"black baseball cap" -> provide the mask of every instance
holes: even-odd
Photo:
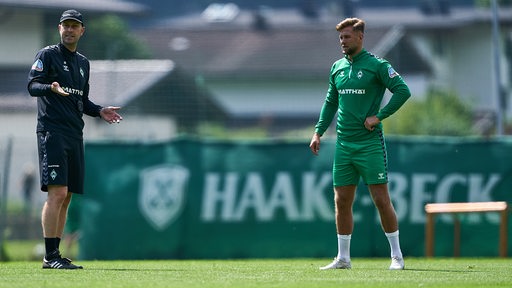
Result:
[[[83,20],[82,15],[81,13],[75,10],[67,10],[63,12],[61,16],[59,24],[66,20],[74,20],[78,22],[83,24]]]

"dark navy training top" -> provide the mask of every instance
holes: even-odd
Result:
[[[88,97],[89,91],[89,79],[90,65],[88,59],[78,52],[71,52],[61,44],[57,45],[47,46],[39,51],[36,56],[28,77],[28,90],[31,96],[37,97],[38,115],[37,132],[56,132],[68,136],[81,139],[83,135],[84,122],[82,118],[84,114],[97,118],[102,107],[93,103]],[[51,82],[58,82],[63,89],[71,95],[68,96],[62,96],[51,91]]]

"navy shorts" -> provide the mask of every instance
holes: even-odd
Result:
[[[84,151],[82,139],[78,139],[51,132],[37,132],[38,142],[38,146],[41,190],[47,192],[49,185],[54,185],[67,186],[70,193],[83,194],[84,174]]]

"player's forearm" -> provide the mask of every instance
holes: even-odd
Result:
[[[407,100],[411,95],[409,88],[404,84],[404,86],[399,89],[396,90],[389,101],[379,112],[376,116],[381,121],[395,113]]]
[[[102,108],[102,106],[94,104],[94,103],[87,98],[84,102],[84,114],[85,114],[92,117],[100,117],[100,111]]]
[[[34,97],[38,97],[48,95],[48,94],[51,90],[51,85],[49,84],[45,84],[33,81],[28,84],[28,90],[30,95]]]
[[[315,127],[315,133],[318,133],[320,136],[323,135],[331,123],[335,114],[336,114],[338,107],[330,102],[326,101],[323,106],[320,113],[319,119]]]

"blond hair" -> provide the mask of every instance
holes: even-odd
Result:
[[[365,22],[362,20],[358,18],[347,18],[345,19],[336,25],[336,30],[339,32],[345,28],[348,27],[353,27],[354,32],[355,31],[359,31],[363,33],[364,33],[365,26]]]

